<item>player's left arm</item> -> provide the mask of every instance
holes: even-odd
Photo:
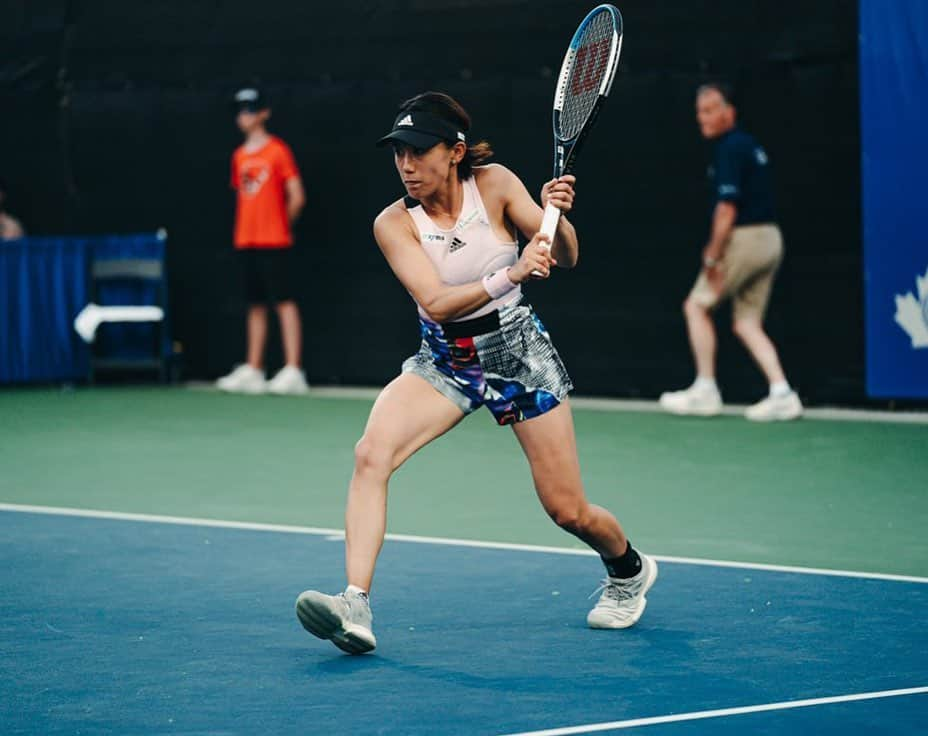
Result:
[[[579,246],[576,232],[572,224],[563,216],[573,208],[575,176],[568,175],[546,182],[542,188],[541,199],[541,206],[533,199],[520,179],[505,167],[497,166],[500,180],[499,184],[504,203],[504,213],[526,238],[531,239],[540,230],[544,212],[544,208],[549,201],[562,212],[551,250],[552,255],[560,267],[571,268],[577,264],[579,253]]]

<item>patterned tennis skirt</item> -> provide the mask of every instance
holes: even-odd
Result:
[[[441,325],[420,316],[421,346],[418,352],[403,363],[402,370],[420,376],[453,402],[467,415],[485,404],[500,425],[511,424],[538,416],[556,407],[574,386],[546,330],[530,305],[517,303],[482,317]]]

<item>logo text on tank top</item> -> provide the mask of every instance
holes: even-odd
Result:
[[[460,220],[455,227],[455,230],[462,231],[476,219],[479,215],[479,210],[474,209],[468,216]]]

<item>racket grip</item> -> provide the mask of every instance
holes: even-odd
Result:
[[[548,236],[549,242],[541,245],[549,250],[554,237],[561,214],[561,210],[548,203],[545,209],[540,232]],[[533,271],[532,276],[541,276],[539,272]]]
[[[554,237],[561,214],[561,210],[549,203],[545,209],[540,232],[548,236],[550,242],[553,242]]]

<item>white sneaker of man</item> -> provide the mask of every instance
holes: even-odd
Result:
[[[309,387],[302,371],[295,366],[287,365],[280,370],[268,383],[267,387],[269,392],[279,395],[298,395],[307,394]]]
[[[619,629],[631,627],[639,620],[647,604],[646,594],[656,581],[658,574],[657,564],[655,560],[639,552],[642,564],[639,573],[633,577],[626,579],[607,577],[594,594],[601,591],[600,599],[587,616],[588,627],[596,629]]]
[[[757,403],[748,407],[745,411],[745,416],[748,420],[762,422],[793,420],[802,417],[803,407],[799,398],[795,391],[791,391],[783,396],[769,396]]]
[[[267,388],[264,372],[255,368],[248,364],[238,365],[230,374],[217,379],[216,386],[221,390],[227,392],[250,394],[264,394]]]
[[[662,408],[670,413],[677,415],[712,416],[720,415],[723,407],[722,398],[716,386],[701,386],[695,385],[683,390],[663,393],[660,397],[659,403]]]

